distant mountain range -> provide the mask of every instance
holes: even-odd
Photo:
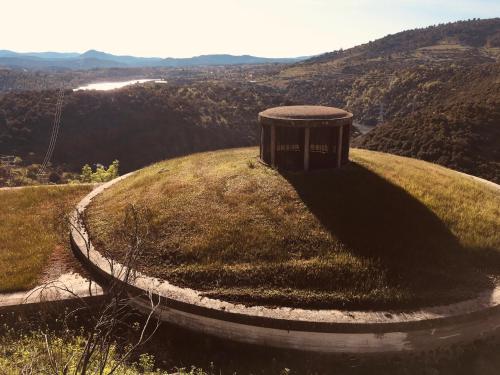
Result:
[[[202,55],[189,58],[152,58],[129,56],[120,56],[94,50],[90,50],[83,53],[33,52],[21,53],[8,50],[0,50],[0,67],[19,68],[34,70],[51,69],[84,69],[107,68],[121,67],[122,68],[153,67],[184,67],[193,66],[216,65],[254,64],[275,63],[295,63],[306,59],[310,57],[283,58],[268,58],[245,55],[238,56],[226,54],[222,54]]]

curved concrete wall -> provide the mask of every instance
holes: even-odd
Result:
[[[425,308],[410,312],[399,313],[390,311],[374,312],[334,310],[312,310],[288,308],[269,308],[261,306],[249,307],[204,297],[195,290],[175,286],[166,281],[151,277],[134,271],[135,277],[127,285],[131,294],[135,296],[131,303],[144,312],[150,312],[150,303],[146,296],[151,295],[162,300],[157,312],[162,320],[202,333],[240,342],[283,348],[330,353],[367,353],[429,350],[444,346],[471,341],[491,334],[500,328],[500,287],[481,293],[477,298],[450,305]],[[72,218],[71,240],[75,254],[96,278],[113,279],[123,282],[123,276],[127,270],[119,263],[106,258],[94,249],[82,224],[78,220],[76,211]],[[77,211],[83,212],[94,197],[109,187],[130,175],[128,174],[98,187],[79,203]]]

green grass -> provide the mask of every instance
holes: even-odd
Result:
[[[159,163],[144,169],[101,194],[90,207],[90,232],[97,247],[122,260],[124,254],[123,237],[116,234],[126,208],[131,203],[151,210],[151,237],[137,267],[148,274],[164,278],[178,285],[193,287],[213,297],[250,304],[283,305],[309,307],[343,307],[367,309],[404,308],[445,303],[472,297],[479,291],[492,285],[492,278],[500,270],[499,191],[445,168],[422,161],[364,150],[352,149],[350,165],[340,170],[281,174],[259,163],[255,147],[198,154]]]
[[[55,224],[62,209],[69,212],[80,199],[93,188],[89,185],[70,185],[66,186],[51,186],[29,187],[12,190],[0,190],[0,292],[8,292],[29,289],[36,285],[40,275],[56,246],[61,244],[61,239],[57,232]]]
[[[84,351],[86,340],[85,332],[69,331],[57,334],[35,331],[21,335],[10,332],[0,336],[0,374],[5,375],[32,374],[47,374],[62,373],[65,366],[68,374],[76,373],[79,360]],[[87,374],[110,374],[112,369],[116,368],[113,374],[128,375],[167,375],[169,372],[154,368],[154,359],[151,355],[143,354],[135,361],[123,361],[120,352],[127,348],[122,347],[116,343],[110,343],[109,356],[105,362],[101,358],[101,353],[94,354],[89,361]],[[180,368],[176,373],[180,375],[202,375],[207,373],[194,367],[190,369]]]

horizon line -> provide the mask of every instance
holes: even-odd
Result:
[[[39,54],[46,53],[69,54],[82,55],[88,52],[92,51],[106,54],[111,55],[118,57],[130,57],[152,59],[188,59],[205,56],[214,56],[221,55],[237,57],[242,57],[247,56],[259,58],[274,59],[289,59],[308,58],[320,55],[326,53],[332,52],[333,51],[328,51],[317,53],[303,55],[291,56],[285,56],[275,57],[254,55],[249,53],[239,54],[217,52],[219,53],[206,53],[198,55],[194,55],[183,57],[179,57],[169,56],[165,57],[153,56],[148,56],[129,54],[118,54],[110,52],[94,49],[88,49],[82,52],[71,51],[51,50],[38,50],[40,51],[33,50],[27,51],[7,49],[2,48],[0,52],[10,52],[20,54]]]

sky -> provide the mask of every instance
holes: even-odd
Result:
[[[90,48],[115,54],[155,57],[189,57],[205,54],[226,53],[238,55],[247,54],[270,57],[308,56],[353,46],[404,30],[464,19],[500,17],[500,0],[255,0],[39,0],[0,0],[0,48],[22,52],[56,51],[61,52],[84,52]]]

